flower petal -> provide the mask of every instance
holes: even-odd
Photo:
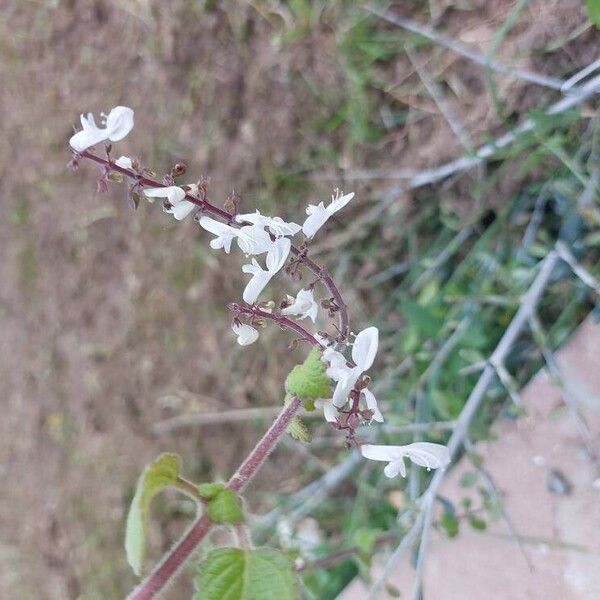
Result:
[[[326,210],[329,216],[340,210],[348,204],[353,198],[355,194],[351,193],[344,195],[342,191],[332,198],[332,202],[328,206]]]
[[[237,336],[237,343],[243,346],[249,345],[253,343],[257,340],[259,336],[259,332],[253,327],[246,324],[242,324],[232,323],[232,329]]]
[[[238,230],[236,230],[238,247],[247,255],[259,255],[269,251],[273,245],[271,238],[267,232],[260,225],[248,225],[242,227]]]
[[[324,418],[329,422],[333,423],[337,422],[337,416],[338,412],[336,408],[331,400],[326,400],[322,402],[324,414]]]
[[[254,213],[250,213],[240,214],[236,215],[235,220],[239,223],[250,223],[256,225],[260,225],[264,226],[268,220],[268,217],[263,216],[257,209]]]
[[[166,210],[166,212],[172,214],[176,220],[181,220],[188,216],[196,207],[195,204],[186,200],[184,200],[174,205],[169,209]]]
[[[133,168],[132,167],[132,159],[126,156],[120,156],[115,162],[116,165],[122,168],[129,169]]]
[[[429,469],[443,468],[449,464],[450,460],[450,453],[447,447],[439,444],[424,442],[415,442],[415,443],[403,446],[371,445],[366,444],[361,446],[361,452],[364,457],[372,460],[383,461],[387,461],[390,463],[385,470],[385,474],[389,477],[394,477],[393,473],[405,475],[405,468],[399,464],[406,457],[419,466],[425,467]]]
[[[402,477],[406,477],[407,473],[406,467],[403,457],[397,460],[389,463],[384,469],[384,474],[389,478],[396,477],[399,473]]]
[[[145,196],[149,198],[166,198],[170,204],[175,205],[182,201],[186,197],[186,192],[181,188],[177,186],[166,186],[164,187],[148,188],[144,189]]]
[[[430,469],[444,468],[449,464],[451,459],[449,450],[446,446],[439,444],[427,442],[416,442],[404,447],[404,453],[411,461],[420,466]]]
[[[329,363],[329,367],[334,369],[347,368],[346,359],[343,354],[329,347],[327,347],[323,352],[322,356],[322,360]]]
[[[342,374],[343,370],[341,369],[335,373],[333,378],[335,381],[335,376],[339,377],[333,396],[332,400],[335,406],[340,407],[344,406],[348,399],[350,393],[354,387],[361,373],[358,368],[346,368],[347,370]],[[328,376],[330,376],[331,368],[326,371]]]
[[[310,205],[307,209],[308,216],[301,227],[304,234],[308,239],[312,238],[315,234],[326,222],[330,216],[322,203],[318,205]]]
[[[281,310],[282,315],[293,315],[298,316],[300,320],[310,317],[314,324],[318,311],[318,306],[314,298],[314,295],[312,290],[301,289],[290,305]]]
[[[96,133],[100,131],[104,131],[103,129],[99,128],[96,124],[94,116],[90,111],[87,116],[87,117],[82,114],[80,115],[80,119],[81,125],[84,131],[91,133]]]
[[[115,142],[124,138],[132,129],[134,125],[134,112],[130,107],[118,106],[111,110],[107,118],[106,122],[107,138]]]
[[[104,130],[99,130],[95,133],[88,130],[83,130],[74,134],[69,141],[70,147],[77,152],[81,152],[107,139]]]
[[[372,365],[376,355],[378,346],[378,329],[375,327],[369,327],[360,332],[356,337],[352,351],[352,358],[355,363],[363,372],[369,369]]]
[[[362,455],[366,458],[371,460],[392,462],[404,456],[403,446],[379,445],[363,444],[360,448]]]
[[[280,238],[273,242],[271,247],[267,254],[266,261],[267,268],[271,276],[275,275],[284,265],[289,255],[291,247],[291,241],[287,238]]]
[[[362,391],[365,401],[367,409],[373,412],[372,419],[377,422],[384,423],[384,418],[380,410],[379,410],[376,398],[372,392],[369,389],[365,388]]]
[[[246,286],[243,293],[243,300],[249,304],[254,304],[263,290],[269,282],[273,275],[270,271],[266,271],[261,268],[256,259],[252,259],[252,264],[247,264],[242,266],[242,272],[252,274],[252,277]]]
[[[282,218],[278,217],[272,218],[267,218],[265,224],[274,236],[292,236],[302,229],[303,227],[293,222],[285,222]]]

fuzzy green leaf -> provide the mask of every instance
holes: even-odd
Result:
[[[287,429],[288,434],[292,436],[292,438],[305,443],[308,443],[312,440],[311,435],[306,425],[302,419],[296,416],[292,420],[289,425]]]
[[[137,484],[136,491],[129,510],[126,527],[125,547],[128,561],[136,575],[140,576],[145,552],[145,544],[148,516],[151,501],[156,494],[168,487],[175,485],[181,468],[181,458],[175,454],[163,454],[152,463],[146,467]]]
[[[314,401],[320,398],[325,399],[331,397],[330,382],[326,374],[326,365],[321,359],[321,354],[317,349],[313,348],[302,365],[298,365],[292,369],[287,378],[285,384],[285,388],[288,395],[297,397],[301,399],[309,406],[314,406]]]
[[[243,522],[244,518],[241,497],[233,491],[229,489],[222,489],[210,500],[207,506],[206,512],[210,519],[216,523],[227,524],[234,524]]]
[[[198,485],[198,491],[200,495],[203,499],[208,500],[212,499],[221,491],[225,489],[225,485],[222,483],[206,483]]]
[[[236,548],[220,548],[211,552],[201,564],[196,581],[196,600],[295,600],[299,599],[297,583],[290,560],[284,555],[272,549],[262,548],[246,551]]]

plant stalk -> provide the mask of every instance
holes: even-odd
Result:
[[[196,549],[209,532],[214,523],[205,515],[200,515],[190,528],[156,567],[150,575],[128,596],[128,600],[151,600],[170,582]],[[278,444],[303,402],[298,398],[293,398],[291,402],[283,408],[271,426],[228,482],[227,487],[238,493],[244,489],[256,474],[268,456]]]

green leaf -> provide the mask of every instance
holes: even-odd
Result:
[[[219,492],[225,489],[225,485],[222,483],[206,483],[198,485],[198,491],[201,497],[206,500],[210,500],[216,496]]]
[[[406,318],[408,323],[415,327],[417,331],[426,337],[435,337],[443,325],[444,321],[438,317],[434,315],[430,309],[420,305],[407,298],[401,299],[401,308]]]
[[[456,516],[446,511],[442,516],[440,522],[441,526],[449,537],[452,538],[457,536],[459,532],[459,523]]]
[[[363,527],[356,530],[353,536],[353,541],[363,555],[370,556],[373,552],[377,539],[383,533],[382,529]]]
[[[298,365],[293,368],[286,379],[285,386],[287,395],[298,397],[310,406],[306,408],[314,407],[314,401],[320,398],[325,399],[331,397],[330,382],[326,374],[326,365],[321,359],[321,354],[317,349],[313,348],[302,365]]]
[[[586,0],[586,4],[588,15],[591,21],[596,27],[600,28],[600,0]]]
[[[241,497],[233,491],[229,489],[221,489],[209,502],[206,511],[210,519],[216,523],[227,524],[234,524],[243,522],[244,518]]]
[[[487,525],[486,521],[483,519],[471,514],[469,517],[469,522],[471,526],[472,527],[477,530],[482,531],[486,529]]]
[[[128,562],[136,575],[140,576],[145,552],[145,544],[148,515],[151,502],[155,495],[166,488],[175,485],[181,468],[181,458],[175,454],[163,454],[152,463],[146,467],[137,484],[136,491],[127,518],[125,544]]]
[[[399,589],[391,584],[387,583],[385,587],[386,590],[389,596],[393,598],[399,598],[401,597],[401,593]]]
[[[311,435],[306,425],[301,418],[296,416],[292,420],[287,428],[287,432],[295,439],[302,442],[307,443],[311,442]]]
[[[291,562],[286,556],[272,549],[262,548],[246,551],[236,548],[220,548],[211,552],[201,564],[196,581],[196,600],[297,600],[299,597],[296,579]]]

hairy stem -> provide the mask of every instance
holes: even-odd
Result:
[[[213,522],[205,515],[201,515],[179,541],[163,559],[149,576],[128,596],[128,600],[151,600],[168,584],[192,554],[211,529]],[[301,399],[293,398],[291,402],[282,410],[271,426],[228,482],[227,487],[236,492],[241,492],[256,474],[268,456],[277,445],[301,405]]]
[[[292,245],[291,253],[317,277],[321,280],[334,299],[338,309],[340,336],[345,339],[348,333],[349,323],[347,307],[339,290],[329,273],[322,267],[306,256],[304,252]],[[112,161],[101,157],[89,151],[85,150],[77,155],[122,174],[144,186],[153,187],[167,187],[162,182],[140,175],[132,170],[118,166]],[[187,193],[185,199],[197,205],[205,211],[233,226],[237,225],[234,219],[235,215],[210,203],[206,200],[201,200]]]

